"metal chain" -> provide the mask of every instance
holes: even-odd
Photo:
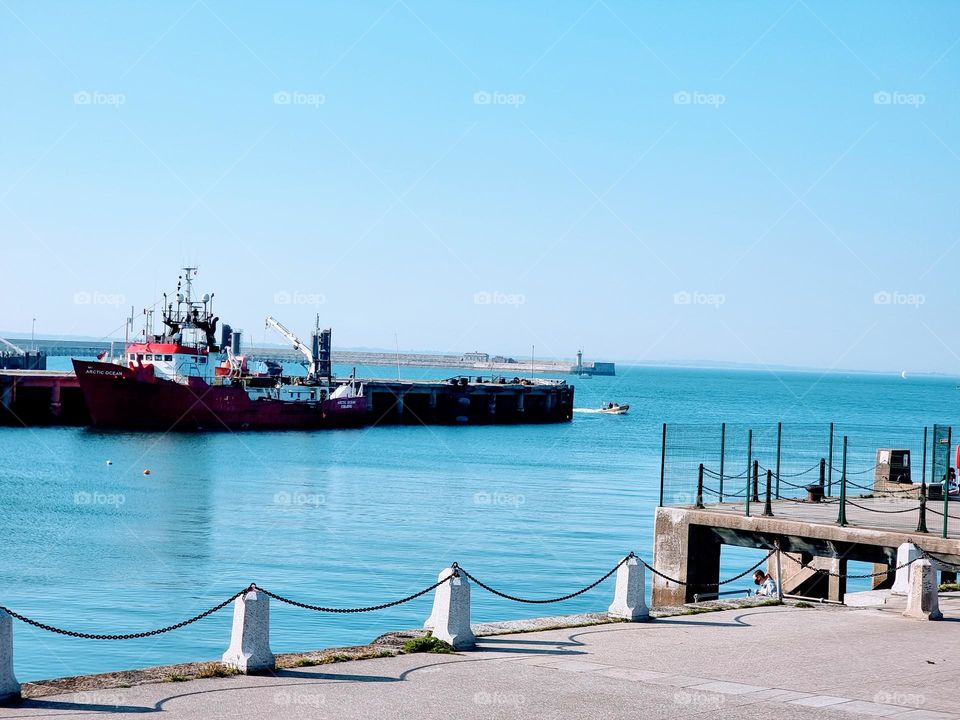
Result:
[[[725,480],[736,479],[745,479],[750,471],[748,470],[735,475],[724,473],[723,477]],[[720,473],[709,468],[704,465],[704,470],[705,474],[711,475],[713,477],[718,478],[720,477]]]
[[[960,569],[960,564],[953,563],[948,561],[944,560],[938,556],[928,551],[923,550],[922,548],[918,548],[922,556],[929,560],[951,567],[955,568]]]
[[[936,510],[932,507],[930,502],[928,500],[926,510],[938,516],[944,517],[944,513]],[[960,520],[960,517],[955,516],[948,513],[947,516],[950,519],[956,519]]]
[[[789,553],[784,553],[788,558],[803,568],[807,568],[817,572],[824,573],[832,577],[851,579],[865,579],[888,575],[911,565],[915,562],[921,558],[917,557],[901,565],[877,573],[861,574],[857,574],[853,575],[849,574],[835,573],[826,569],[816,568],[809,568],[798,559]]]
[[[510,595],[497,590],[484,583],[462,568],[458,568],[461,573],[480,587],[497,596],[511,601],[529,604],[546,604],[559,602],[574,598],[585,593],[594,588],[614,574],[622,565],[632,558],[637,556],[632,552],[623,558],[618,564],[602,577],[589,585],[575,592],[561,597],[548,599],[530,599],[522,598]],[[647,564],[640,560],[645,565]]]
[[[814,502],[799,498],[793,498],[782,496],[778,500],[784,500],[795,503],[808,505],[817,504],[822,504],[827,505],[832,504],[836,504],[840,501],[836,498],[824,499]]]
[[[880,464],[876,464],[871,467],[864,470],[856,471],[847,470],[845,475],[860,475],[868,473],[876,469]],[[841,473],[841,478],[843,473],[842,467],[840,468],[833,467],[830,463],[826,466],[831,470]]]
[[[819,468],[819,460],[815,465],[808,469],[801,472],[795,473],[780,473],[779,476],[781,479],[787,477],[799,477],[810,473]],[[758,467],[764,471],[771,470],[773,473],[774,477],[779,477],[775,470],[770,469],[760,465]]]
[[[689,583],[670,577],[659,571],[641,559],[640,562],[655,575],[675,584],[692,588],[709,588],[718,587],[735,581],[740,579],[756,569],[776,553],[777,549],[773,549],[767,556],[745,571],[733,577],[714,583]]]
[[[336,608],[307,604],[284,597],[261,588],[257,589],[269,597],[286,604],[304,609],[320,612],[348,614],[378,611],[400,605],[418,598],[434,590],[458,575],[457,563],[453,563],[454,573],[418,592],[401,599],[373,606],[356,608]]]
[[[898,510],[882,510],[866,507],[858,504],[849,499],[845,499],[845,503],[847,504],[865,511],[884,514],[898,514],[908,512],[913,512],[919,510],[920,506],[910,507]]]
[[[43,623],[24,616],[1,605],[0,610],[25,623],[43,630],[75,638],[98,640],[124,640],[144,638],[161,634],[175,630],[191,624],[209,616],[223,608],[241,596],[256,588],[252,585],[235,594],[221,603],[193,617],[175,624],[154,630],[136,633],[120,634],[101,634],[85,633],[67,630]]]
[[[892,494],[897,494],[912,493],[917,490],[918,486],[914,485],[913,487],[895,490],[889,490],[877,491],[875,487],[866,486],[853,482],[848,479],[847,481],[847,485],[863,490],[874,492],[880,492]]]

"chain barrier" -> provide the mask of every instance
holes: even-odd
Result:
[[[511,601],[529,604],[547,604],[559,602],[574,598],[591,590],[613,575],[617,570],[629,560],[637,556],[632,552],[626,556],[614,567],[602,577],[589,585],[573,593],[560,597],[548,599],[527,599],[514,596],[501,592],[482,582],[463,568],[458,568],[461,573],[480,587],[497,596]]]
[[[49,632],[76,638],[98,640],[124,640],[145,638],[158,635],[184,627],[207,617],[220,610],[241,596],[255,589],[255,585],[250,585],[219,604],[193,617],[175,624],[154,630],[135,633],[119,634],[103,634],[85,633],[67,630],[31,619],[0,605],[0,610],[27,624]]]
[[[777,500],[784,500],[790,502],[799,504],[812,505],[820,504],[823,505],[838,504],[840,499],[836,498],[827,499],[825,498],[815,502],[800,498],[794,498],[782,496]]]
[[[849,574],[835,573],[829,570],[818,568],[810,568],[801,561],[789,553],[784,553],[789,559],[803,568],[807,568],[836,578],[855,579],[865,579],[886,576],[909,566],[921,559],[919,556],[900,565],[880,572],[863,574]],[[925,552],[921,550],[921,553]]]
[[[918,548],[921,556],[928,560],[956,569],[960,569],[960,564],[954,563],[943,559],[933,553],[926,551],[921,548]]]
[[[296,607],[313,611],[320,612],[343,614],[351,614],[377,611],[397,606],[409,602],[426,594],[446,583],[458,575],[456,562],[453,564],[454,572],[449,576],[418,592],[398,600],[372,606],[356,608],[334,608],[308,604],[290,599],[261,588],[256,588],[269,597],[283,603]]]
[[[781,479],[781,483],[789,487],[797,489],[806,489],[809,485],[802,484],[798,484],[787,480]],[[773,478],[776,478],[775,474]]]
[[[740,579],[758,568],[778,551],[774,549],[769,554],[754,565],[743,572],[737,575],[727,579],[713,583],[689,583],[670,577],[659,571],[641,559],[640,562],[653,574],[663,579],[681,586],[692,588],[711,588],[725,585]]]
[[[846,504],[869,512],[884,514],[897,514],[918,511],[920,507],[920,505],[897,510],[881,510],[879,509],[866,507],[854,502],[848,498],[845,501]]]
[[[723,478],[725,480],[745,479],[750,471],[748,470],[735,475],[724,473]],[[704,472],[709,475],[716,478],[720,478],[720,473],[709,468],[704,465]]]
[[[936,510],[931,506],[932,504],[928,499],[926,507],[926,511],[934,514],[941,517],[944,517],[944,513]],[[948,514],[945,516],[950,519],[960,520],[960,517]]]
[[[391,608],[414,600],[436,589],[462,574],[480,587],[497,596],[511,601],[529,604],[551,604],[575,598],[593,589],[609,578],[631,559],[636,558],[647,570],[666,581],[690,588],[715,588],[737,581],[757,569],[780,550],[774,549],[759,561],[741,573],[726,579],[708,583],[688,583],[664,574],[632,552],[619,561],[612,569],[594,582],[579,590],[560,597],[545,599],[520,598],[497,590],[480,580],[456,563],[452,564],[452,574],[419,591],[398,600],[371,606],[355,608],[336,608],[309,604],[287,598],[252,584],[213,607],[197,615],[172,625],[150,631],[122,634],[102,634],[78,632],[64,629],[35,620],[20,614],[4,606],[0,606],[0,611],[5,612],[14,618],[39,629],[75,638],[97,640],[122,640],[148,638],[182,628],[205,618],[219,611],[241,596],[253,591],[259,592],[279,602],[311,611],[344,614],[371,612]],[[881,572],[855,575],[836,573],[824,569],[812,568],[833,577],[851,579],[864,579],[884,576],[907,567],[923,557],[945,566],[960,569],[960,564],[953,563],[918,547],[921,555],[894,568],[890,568]],[[788,558],[802,567],[808,567],[791,554],[786,553]]]
[[[808,469],[797,473],[780,473],[779,478],[800,477],[808,474],[816,470],[818,470],[820,465],[818,461],[815,465]],[[775,470],[759,465],[759,468],[765,472],[770,470],[775,478],[779,477]]]
[[[911,487],[894,490],[886,490],[878,491],[875,487],[865,486],[854,482],[847,479],[847,485],[861,490],[865,490],[872,493],[877,492],[881,492],[885,494],[898,494],[915,493],[919,487],[918,485],[914,485]]]
[[[846,476],[855,475],[862,475],[874,471],[880,465],[875,463],[875,465],[864,470],[856,471],[846,470]],[[842,478],[843,473],[843,469],[834,467],[828,463],[827,468],[840,474]],[[840,479],[833,481],[836,483],[840,483]]]

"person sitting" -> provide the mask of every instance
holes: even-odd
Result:
[[[760,570],[756,570],[753,576],[754,583],[760,587],[755,594],[759,597],[776,597],[778,594],[776,584],[770,575]]]

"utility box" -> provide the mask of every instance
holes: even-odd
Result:
[[[906,449],[895,449],[883,448],[877,450],[874,489],[877,493],[886,490],[896,490],[904,485],[912,485],[910,459],[910,451]]]

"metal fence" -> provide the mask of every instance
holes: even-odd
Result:
[[[718,425],[664,424],[662,436],[660,506],[689,506],[701,503],[741,503],[747,515],[751,513],[750,503],[766,503],[766,477],[769,471],[772,500],[804,500],[808,498],[808,486],[819,485],[826,502],[846,500],[844,496],[869,497],[872,491],[879,449],[904,449],[910,452],[910,476],[914,485],[925,484],[945,489],[952,458],[953,426],[947,424],[916,427],[865,425],[776,423],[767,425],[725,423]],[[948,492],[944,492],[942,513],[946,513]],[[753,512],[760,514],[762,507]]]

